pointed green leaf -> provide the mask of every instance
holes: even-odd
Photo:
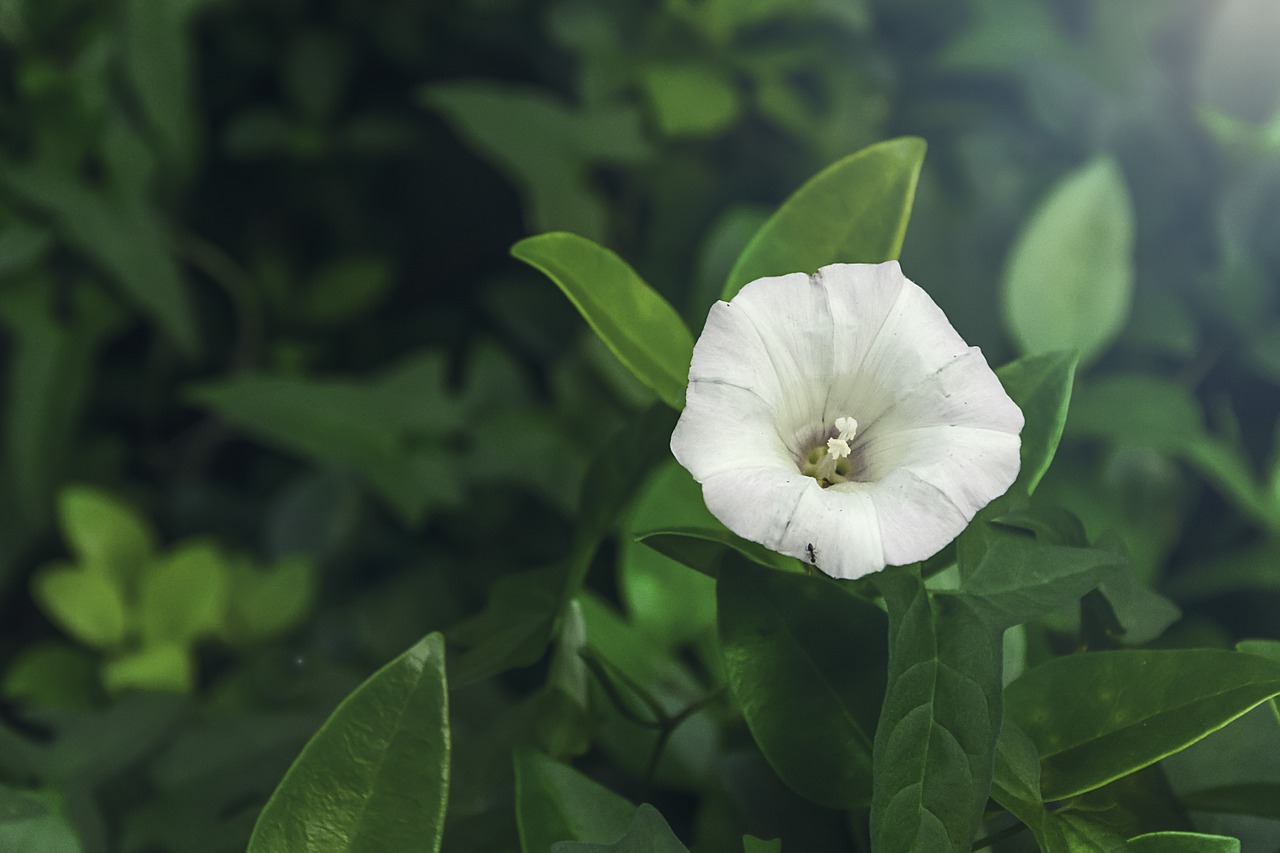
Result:
[[[1099,158],[1070,174],[1053,188],[1023,228],[1012,249],[1003,280],[1002,303],[1006,326],[1023,352],[1032,354],[1067,349],[1079,349],[1083,363],[1088,363],[1108,347],[1125,325],[1130,311],[1134,274],[1133,246],[1134,228],[1132,207],[1122,172],[1111,158]]]
[[[807,799],[836,809],[867,804],[871,793],[872,740],[884,687],[886,653],[884,615],[877,607],[826,578],[786,574],[738,558],[722,567],[717,586],[720,637],[729,684],[758,746],[783,781]]]
[[[429,635],[373,675],[342,702],[300,754],[259,816],[247,853],[363,853],[439,851],[449,782],[450,743],[443,639],[438,633]]]
[[[196,639],[216,634],[224,624],[230,591],[226,567],[216,544],[208,541],[194,541],[179,547],[152,563],[142,575],[139,585],[139,611],[141,635],[145,643],[173,642],[189,644]]]
[[[889,609],[889,678],[874,742],[874,790],[870,816],[872,845],[878,853],[966,853],[970,850],[990,788],[1001,709],[1002,632],[988,625],[965,597],[955,595],[930,598],[917,571],[895,570],[872,576]]]
[[[1025,423],[1021,435],[1021,466],[1017,480],[1011,490],[1030,495],[1035,489],[1054,458],[1066,421],[1079,354],[1071,351],[1026,356],[995,371],[1006,391],[1023,412]]]
[[[149,521],[130,505],[104,490],[82,485],[63,488],[58,499],[58,518],[63,537],[79,563],[101,567],[114,579],[123,594],[150,560],[156,549],[156,535]]]
[[[1168,831],[1149,833],[1130,839],[1126,848],[1134,853],[1240,853],[1241,847],[1239,839],[1197,833]]]
[[[1231,814],[1248,815],[1280,821],[1280,783],[1270,782],[1254,782],[1214,787],[1185,794],[1180,798],[1187,810]]]
[[[516,794],[516,815],[523,853],[549,850],[559,841],[610,842],[622,836],[632,821],[637,809],[630,802],[570,767],[531,750],[522,749],[515,752]]]
[[[1045,799],[1061,799],[1092,790],[1177,752],[1280,693],[1280,663],[1246,654],[1212,649],[1130,650],[1085,653],[1050,659],[1013,682],[1006,691],[1007,714],[1035,741],[1043,763],[1042,786]]]
[[[551,853],[689,853],[688,849],[677,838],[659,812],[648,804],[643,804],[635,811],[635,816],[625,834],[615,842],[602,844],[567,842],[558,843],[552,846]],[[525,853],[533,853],[527,847]]]
[[[63,564],[51,564],[40,569],[31,580],[32,596],[53,622],[81,642],[101,648],[109,648],[120,645],[125,639],[127,627],[126,604],[122,593],[111,577],[100,566],[76,567]]]
[[[637,541],[678,563],[713,578],[719,576],[722,563],[733,558],[736,553],[758,564],[782,571],[798,572],[803,571],[798,561],[741,538],[725,529],[681,527],[640,532],[635,536]]]
[[[576,307],[599,337],[630,371],[672,408],[682,409],[694,339],[675,309],[615,253],[577,234],[555,232],[524,239],[511,248],[512,255],[546,274]]]
[[[743,838],[743,843],[744,853],[782,853],[781,839],[763,840],[746,834]]]
[[[898,258],[926,148],[924,141],[914,137],[903,137],[873,144],[829,166],[794,192],[758,231],[732,269],[720,298],[730,300],[745,284],[760,277],[782,275],[799,271],[810,273],[829,263],[877,263]]]

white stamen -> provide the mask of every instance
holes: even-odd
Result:
[[[851,449],[847,442],[839,438],[832,438],[827,440],[827,448],[830,459],[839,459],[848,457],[851,453]]]
[[[854,418],[848,417],[836,418],[835,426],[839,433],[839,440],[846,442],[851,442],[854,438],[857,432],[858,424]]]

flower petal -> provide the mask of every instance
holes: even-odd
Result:
[[[786,445],[776,429],[774,412],[758,394],[737,386],[700,382],[691,383],[686,393],[686,405],[671,438],[671,449],[676,459],[700,482],[724,470],[747,467],[774,467],[794,472],[798,470],[796,462],[797,450]]]
[[[779,430],[790,443],[792,433],[811,422],[814,409],[821,406],[830,385],[830,366],[832,362],[833,330],[826,292],[805,274],[760,279],[745,286],[731,303],[717,302],[712,308],[695,347],[690,370],[690,384],[719,382],[753,390],[775,410]]]

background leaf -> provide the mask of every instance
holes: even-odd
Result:
[[[439,634],[431,634],[375,674],[341,704],[303,750],[260,815],[249,846],[250,853],[328,853],[383,850],[439,851],[448,789],[450,743],[444,663],[444,642]]]
[[[1117,336],[1127,320],[1132,299],[1134,271],[1133,250],[1134,228],[1132,206],[1122,173],[1115,162],[1104,157],[1087,164],[1065,178],[1053,188],[1020,233],[1010,255],[1003,282],[1002,303],[1006,324],[1022,351],[1033,354],[1065,349],[1079,349],[1083,363],[1092,362]]]
[[[556,842],[567,841],[592,842],[611,842],[622,836],[632,821],[637,809],[628,801],[575,770],[527,748],[515,753],[516,783],[516,810],[522,849],[526,853],[551,849]]]
[[[692,337],[676,311],[617,255],[585,238],[571,233],[554,233],[528,238],[513,246],[512,255],[545,273],[575,305],[594,331],[641,382],[654,390],[667,404],[676,409],[682,408],[693,344]]]
[[[792,788],[810,800],[836,809],[869,803],[871,792],[871,749],[884,681],[886,624],[879,609],[827,579],[780,573],[740,558],[726,565],[717,582],[720,636],[728,682],[757,743],[780,777]]]
[[[918,138],[905,137],[875,144],[834,163],[800,187],[761,227],[738,259],[728,277],[720,299],[730,300],[745,284],[763,276],[777,276],[799,271],[810,273],[829,263],[877,263],[898,258],[925,151],[925,143]]]

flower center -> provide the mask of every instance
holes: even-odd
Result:
[[[827,438],[824,444],[817,444],[806,453],[800,472],[814,478],[824,488],[847,481],[851,476],[851,442],[856,435],[857,421],[850,417],[836,418],[835,424],[836,436]]]

